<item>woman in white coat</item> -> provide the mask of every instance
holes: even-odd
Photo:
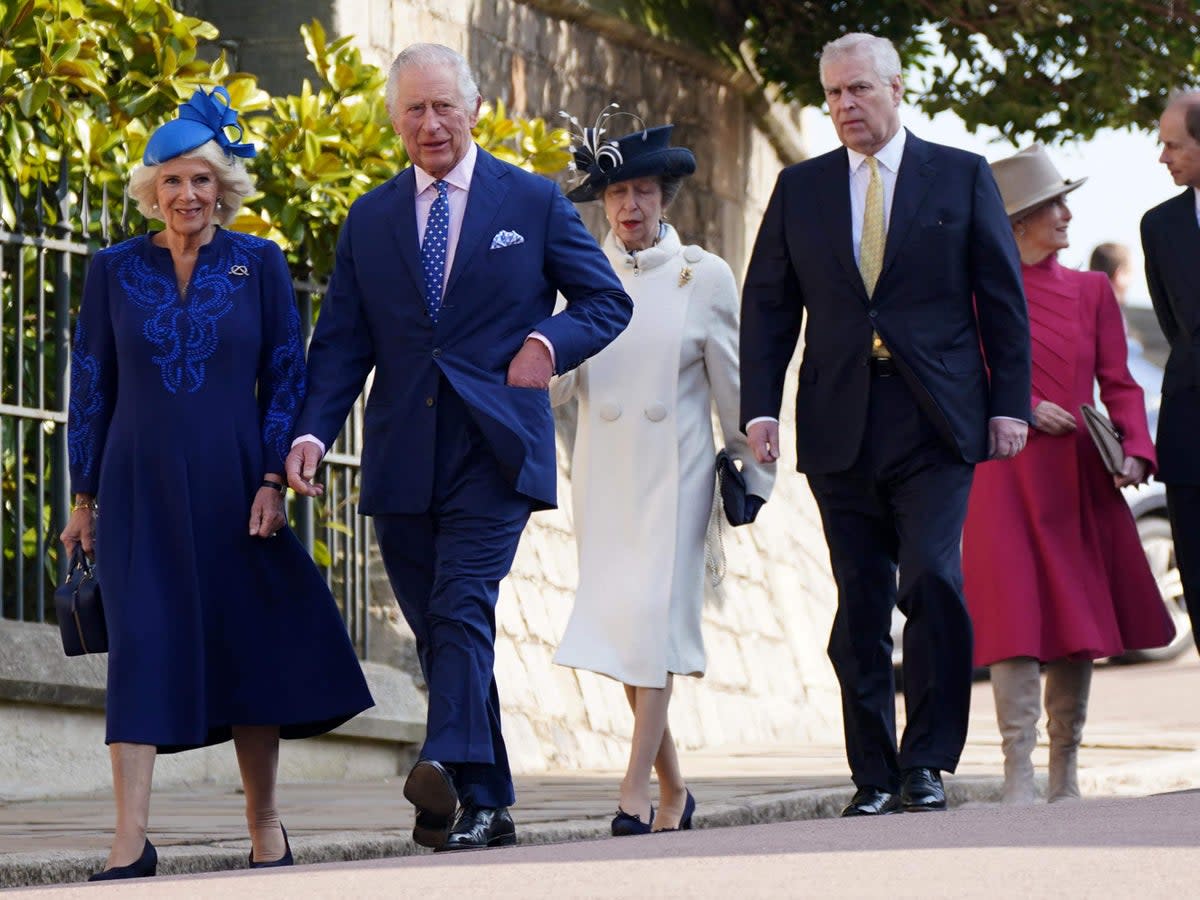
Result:
[[[690,828],[695,803],[681,773],[667,718],[673,675],[703,676],[706,667],[701,622],[704,593],[705,543],[715,492],[713,408],[717,413],[726,450],[744,461],[751,519],[771,491],[774,470],[757,465],[739,429],[738,291],[729,265],[697,246],[684,246],[663,215],[696,162],[689,149],[669,146],[670,125],[641,130],[615,141],[602,141],[604,116],[574,152],[576,164],[588,177],[567,194],[575,202],[602,200],[610,229],[602,245],[635,306],[629,327],[603,351],[551,385],[552,402],[557,406],[574,397],[580,400],[572,476],[580,577],[574,608],[555,662],[597,672],[622,682],[634,716],[632,747],[611,832],[617,836]],[[660,801],[657,816],[651,800],[651,766],[658,774]]]

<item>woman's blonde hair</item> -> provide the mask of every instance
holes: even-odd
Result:
[[[213,217],[220,225],[226,225],[234,219],[244,199],[255,191],[254,178],[246,169],[240,158],[226,154],[216,141],[210,141],[194,149],[173,158],[196,159],[206,162],[212,170],[218,185],[218,203]],[[160,165],[141,165],[132,172],[127,189],[128,196],[134,200],[140,213],[148,219],[163,221],[162,212],[157,208],[156,195],[156,182]]]

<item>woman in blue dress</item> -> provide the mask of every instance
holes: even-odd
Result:
[[[210,94],[199,91],[148,142],[142,165],[132,175],[128,192],[146,216],[166,227],[98,252],[88,271],[72,354],[69,441],[74,510],[61,538],[69,554],[77,543],[96,556],[109,637],[106,742],[110,745],[117,813],[116,833],[106,867],[93,881],[154,875],[158,856],[146,834],[155,753],[179,751],[233,739],[245,792],[252,867],[289,865],[293,858],[274,802],[279,739],[314,736],[340,725],[373,703],[336,605],[317,568],[289,529],[285,518],[283,462],[305,388],[303,349],[289,271],[275,243],[224,229],[254,185],[241,160],[256,151],[243,142],[226,90],[218,87]]]

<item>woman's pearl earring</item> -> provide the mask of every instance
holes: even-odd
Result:
[[[216,209],[220,209],[224,208],[223,198],[218,197],[216,201]]]

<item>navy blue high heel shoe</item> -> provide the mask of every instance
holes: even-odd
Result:
[[[679,824],[676,828],[671,828],[659,829],[660,833],[692,829],[692,819],[696,805],[693,795],[687,789],[685,805]]]
[[[271,861],[257,862],[254,860],[253,849],[251,849],[249,856],[249,868],[255,869],[290,866],[294,865],[293,857],[287,835],[286,829],[280,824],[281,830],[285,843],[285,853],[280,859]]]
[[[133,864],[105,869],[90,876],[88,881],[101,881],[155,876],[158,858],[156,849],[147,838],[141,856]]]
[[[650,807],[649,823],[643,823],[640,816],[632,815],[625,812],[619,807],[616,814],[611,823],[611,832],[613,836],[629,836],[649,834],[652,830],[655,812],[653,806]]]

